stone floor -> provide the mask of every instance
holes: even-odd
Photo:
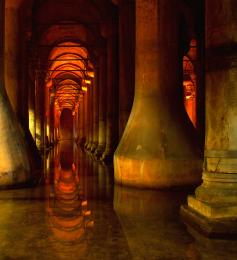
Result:
[[[29,188],[0,191],[0,259],[97,259],[149,259],[215,259],[237,259],[237,241],[213,240],[204,237],[194,231],[185,227],[179,219],[179,209],[181,204],[185,203],[186,196],[193,191],[159,191],[137,190],[113,185],[112,169],[91,160],[88,155],[81,153],[76,146],[65,142],[48,154],[45,163],[45,168],[39,182],[36,186]]]

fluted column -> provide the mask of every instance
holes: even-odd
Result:
[[[206,234],[211,236],[237,235],[237,229],[236,225],[237,215],[237,125],[237,101],[236,97],[237,89],[237,68],[236,64],[237,56],[237,26],[236,3],[233,1],[210,0],[206,2],[206,123],[205,146],[205,158],[202,178],[203,182],[195,191],[195,195],[188,197],[188,206],[182,207],[182,215],[187,222],[202,230]]]
[[[181,80],[182,74],[180,69],[182,60],[178,49],[179,35],[179,17],[178,8],[173,8],[176,4],[175,0],[168,1],[164,0],[146,0],[148,1],[136,0],[136,63],[135,96],[132,109],[125,131],[114,156],[115,182],[136,187],[161,188],[175,186],[189,185],[200,181],[202,161],[196,148],[195,140],[194,129],[185,112],[181,90]]]
[[[119,3],[119,139],[121,139],[123,133],[129,117],[131,110],[134,97],[135,75],[135,13],[135,1],[131,0],[120,0]]]
[[[12,186],[22,184],[27,182],[31,179],[29,162],[27,152],[25,141],[22,132],[19,127],[16,117],[10,104],[4,85],[4,74],[3,76],[4,66],[3,56],[4,48],[4,43],[3,45],[4,37],[3,31],[4,25],[4,1],[1,1],[0,8],[0,115],[1,113],[0,120],[0,187],[8,186]]]
[[[112,162],[114,152],[116,148],[118,140],[118,73],[117,75],[118,67],[118,59],[117,54],[118,56],[117,35],[117,27],[116,20],[112,20],[113,23],[107,23],[107,97],[106,120],[106,145],[105,150],[101,158],[104,162],[108,163]]]
[[[98,141],[98,145],[94,154],[95,158],[98,159],[100,158],[104,151],[105,147],[106,127],[105,129],[106,121],[106,97],[107,83],[106,78],[107,80],[107,73],[106,54],[103,50],[100,55],[99,62],[99,83],[98,81],[99,87],[99,97],[98,95],[99,101],[99,118]]]

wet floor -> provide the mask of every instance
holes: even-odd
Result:
[[[194,231],[186,228],[179,218],[179,208],[185,201],[188,193],[193,191],[159,191],[137,190],[113,185],[113,173],[112,169],[92,160],[88,155],[80,151],[75,144],[68,142],[62,142],[56,148],[48,153],[44,166],[45,170],[36,186],[31,188],[0,191],[0,259],[97,259],[149,259],[237,259],[237,241],[214,240],[203,237]]]

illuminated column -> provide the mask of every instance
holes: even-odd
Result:
[[[3,30],[4,26],[4,1],[1,1],[0,6],[0,115],[1,113],[0,120],[0,186],[4,187],[7,186],[11,186],[29,182],[31,178],[30,169],[26,147],[25,141],[12,108],[11,106],[4,87],[4,77],[3,73],[4,69],[3,54],[4,46],[3,42],[4,38]]]
[[[35,110],[36,130],[36,145],[38,149],[43,149],[44,139],[43,132],[44,134],[44,113],[43,115],[44,107],[41,105],[44,104],[43,95],[44,84],[44,80],[42,76],[38,70],[36,70],[35,73]]]
[[[120,0],[119,3],[119,138],[121,139],[123,133],[129,116],[131,111],[134,94],[134,88],[135,74],[134,70],[135,66],[135,1],[131,0]]]
[[[19,7],[23,0],[6,0],[5,3],[5,48],[4,52],[5,74],[5,81],[7,93],[9,97],[10,102],[15,112],[18,108],[19,84],[18,72],[18,68],[17,64],[19,64],[19,45],[20,41],[19,32],[19,16],[18,18]]]
[[[73,115],[72,113],[73,117],[73,140],[77,140],[78,136],[78,111],[79,110],[75,109],[77,111],[73,111]]]
[[[49,124],[50,122],[49,128],[50,126],[50,134],[49,139],[51,144],[53,144],[55,140],[54,131],[54,119],[55,121],[54,116],[54,96],[51,92],[50,97],[50,120]]]
[[[50,127],[49,129],[50,125],[50,91],[49,86],[46,85],[45,88],[45,110],[44,119],[45,131],[44,136],[45,134],[44,138],[45,140],[44,142],[45,146],[48,146],[50,141]]]
[[[99,118],[99,110],[98,93],[98,68],[95,68],[94,76],[93,81],[93,143],[91,147],[91,152],[94,153],[98,145],[98,136]]]
[[[118,41],[117,36],[117,32],[116,23],[107,23],[107,38],[108,36],[107,43],[107,98],[106,121],[106,145],[105,150],[101,158],[105,162],[111,163],[113,159],[113,155],[117,145],[118,133],[118,79],[117,70],[118,72],[117,63],[118,62],[117,55],[117,43]]]
[[[90,138],[91,124],[91,111],[90,100],[91,102],[90,95],[91,91],[90,87],[92,87],[90,86],[88,87],[87,88],[87,94],[86,111],[86,115],[87,113],[86,120],[86,124],[87,128],[86,135],[86,141],[85,148],[86,150],[89,145],[91,140]]]
[[[79,101],[79,142],[81,146],[84,142],[85,136],[85,128],[84,111],[84,106],[85,98],[85,94],[80,94]]]
[[[86,136],[85,142],[86,140],[84,147],[85,149],[86,147],[89,142],[89,115],[90,117],[89,110],[89,96],[88,87],[87,89],[87,93],[86,91],[84,96],[85,98],[84,106],[85,116],[85,138]]]
[[[200,181],[202,165],[202,161],[199,157],[199,153],[196,148],[194,130],[192,125],[188,118],[184,108],[182,94],[182,82],[180,78],[179,64],[182,60],[178,49],[178,32],[179,16],[175,4],[175,0],[168,1],[164,0],[136,0],[136,69],[135,96],[133,106],[124,134],[115,153],[114,160],[115,180],[117,183],[144,188],[160,188],[194,184]]]
[[[195,191],[195,195],[188,197],[188,206],[182,207],[182,214],[185,220],[201,230],[208,235],[215,236],[222,236],[226,234],[237,234],[237,228],[236,224],[237,216],[237,103],[236,99],[237,87],[237,69],[236,65],[237,49],[237,30],[236,3],[232,1],[210,0],[206,2],[206,52],[207,58],[206,71],[206,124],[205,147],[205,156],[203,174],[202,176],[203,182]]]
[[[29,87],[28,88],[29,91],[28,94],[28,111],[29,125],[29,129],[33,139],[35,140],[36,136],[36,130],[35,113],[35,100],[34,95],[35,97],[35,93],[34,78],[33,80],[30,76],[28,84]]]
[[[93,142],[93,88],[94,88],[93,84],[90,84],[87,89],[88,89],[88,124],[89,122],[88,127],[89,127],[88,132],[88,142],[86,148],[88,150],[90,150],[91,147]]]
[[[99,83],[98,81],[99,87],[99,97],[98,95],[99,101],[99,127],[98,132],[99,130],[98,137],[98,146],[94,154],[95,158],[99,159],[103,153],[105,149],[105,145],[106,129],[105,127],[106,123],[106,100],[107,80],[106,82],[107,76],[107,66],[106,62],[107,56],[106,58],[106,53],[102,51],[100,55],[99,62]]]

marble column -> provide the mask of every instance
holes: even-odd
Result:
[[[113,18],[114,20],[107,24],[107,83],[107,98],[106,121],[106,144],[105,151],[100,159],[106,163],[111,163],[113,159],[113,155],[117,145],[118,137],[118,73],[117,75],[118,67],[118,49],[117,43],[118,39],[117,30],[117,26],[115,18]]]
[[[134,97],[135,73],[135,11],[135,1],[131,0],[118,0],[119,8],[119,139],[121,139],[123,133],[129,117],[131,110]]]
[[[99,68],[95,67],[94,72],[93,85],[93,141],[90,149],[91,153],[94,153],[98,145],[98,136],[99,118],[99,112],[98,110],[99,106],[98,97],[98,79],[99,81],[98,74],[98,69]]]
[[[135,69],[136,73],[135,84],[135,96],[131,113],[123,136],[115,153],[114,159],[115,181],[121,184],[133,186],[141,188],[165,188],[175,186],[180,186],[189,185],[200,182],[202,166],[202,161],[200,157],[196,142],[196,138],[193,126],[188,118],[183,105],[182,91],[181,55],[178,48],[179,36],[179,17],[178,8],[173,8],[176,4],[175,0],[168,1],[164,0],[146,0],[148,1],[136,0],[136,60]]]
[[[19,108],[18,100],[19,92],[19,73],[17,64],[19,64],[19,60],[20,56],[19,55],[20,49],[19,45],[20,41],[19,22],[19,8],[23,0],[5,0],[5,38],[4,36],[5,42],[4,58],[5,74],[5,82],[7,94],[14,111],[16,112]]]
[[[20,185],[30,181],[31,177],[30,170],[30,166],[27,151],[26,144],[24,139],[22,130],[20,128],[15,115],[9,101],[4,84],[4,61],[3,63],[4,51],[4,12],[5,10],[4,5],[4,1],[1,1],[0,10],[0,115],[1,113],[0,120],[0,187],[4,187]]]
[[[95,158],[98,159],[101,157],[105,149],[105,145],[106,129],[105,127],[106,123],[106,98],[107,80],[106,82],[107,76],[107,68],[106,59],[107,59],[105,50],[100,53],[99,62],[99,83],[98,81],[99,87],[99,97],[98,95],[99,101],[99,119],[98,140],[98,145],[94,154]]]
[[[85,140],[85,111],[84,113],[85,105],[84,107],[85,99],[85,94],[80,94],[79,101],[79,144],[82,145],[84,144]]]
[[[36,69],[35,72],[35,111],[36,131],[36,140],[35,140],[37,148],[40,150],[43,150],[44,146],[44,116],[45,118],[44,111],[44,106],[41,105],[44,104],[44,87],[45,87],[44,83],[44,79],[42,74]]]
[[[88,131],[89,125],[88,120],[89,122],[88,117],[88,92],[84,92],[83,99],[83,106],[84,122],[85,138],[84,143],[83,141],[82,146],[85,150],[86,146],[86,145],[88,141]]]
[[[188,197],[188,205],[182,207],[181,213],[185,221],[197,228],[207,235],[221,237],[227,235],[237,235],[237,228],[236,224],[237,218],[237,98],[237,62],[236,64],[237,56],[237,6],[235,1],[210,0],[206,2],[206,114],[205,155],[202,179],[202,184],[195,190],[195,194]]]
[[[93,98],[94,92],[93,94],[94,84],[92,84],[88,86],[88,92],[89,96],[88,94],[89,111],[89,138],[88,142],[89,141],[86,148],[89,152],[91,148],[91,147],[93,144],[93,130],[94,132],[93,119],[94,110],[93,103]]]
[[[87,132],[85,147],[86,151],[89,148],[91,140],[91,125],[92,121],[91,120],[92,116],[91,103],[91,88],[89,88],[92,86],[90,86],[88,87],[87,88],[87,98],[86,107],[87,105],[86,111],[87,109],[86,114],[87,114],[86,118]]]

